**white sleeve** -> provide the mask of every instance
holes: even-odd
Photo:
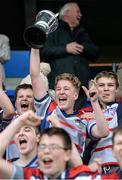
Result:
[[[13,165],[13,169],[12,173],[11,180],[16,179],[14,180],[19,179],[24,179],[24,175],[23,168],[14,164]]]

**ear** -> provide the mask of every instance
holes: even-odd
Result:
[[[38,144],[40,140],[40,134],[37,134],[36,140],[37,138],[36,142],[37,141]]]
[[[116,90],[116,95],[119,91],[119,86]]]
[[[78,98],[78,93],[76,91],[74,94],[74,99],[77,100]]]
[[[70,159],[71,157],[71,150],[66,150],[65,153],[65,160],[67,163]]]
[[[16,105],[16,100],[15,103],[15,108],[17,108]]]

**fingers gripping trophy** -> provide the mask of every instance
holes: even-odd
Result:
[[[50,33],[54,31],[55,31],[58,26],[58,21],[57,16],[58,18],[59,13],[55,14],[52,12],[48,10],[41,10],[43,11],[38,11],[40,12],[36,15],[36,19],[34,25],[32,25],[26,28],[24,32],[24,40],[27,45],[32,48],[38,49],[42,47],[43,47],[44,41],[45,43],[46,38],[48,35]]]

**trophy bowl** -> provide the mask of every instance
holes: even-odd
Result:
[[[55,14],[52,12],[48,10],[43,10],[41,11],[36,15],[36,19],[34,24],[26,28],[24,32],[24,40],[27,45],[32,48],[38,49],[42,47],[43,47],[43,46],[48,35],[50,33],[54,31],[55,31],[58,26],[58,20],[57,18],[58,14],[59,13]]]

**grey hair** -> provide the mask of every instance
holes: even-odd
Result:
[[[77,5],[77,3],[73,2],[69,3],[67,3],[61,7],[60,11],[59,12],[59,19],[62,19],[65,14],[67,10],[69,10],[75,5]]]

